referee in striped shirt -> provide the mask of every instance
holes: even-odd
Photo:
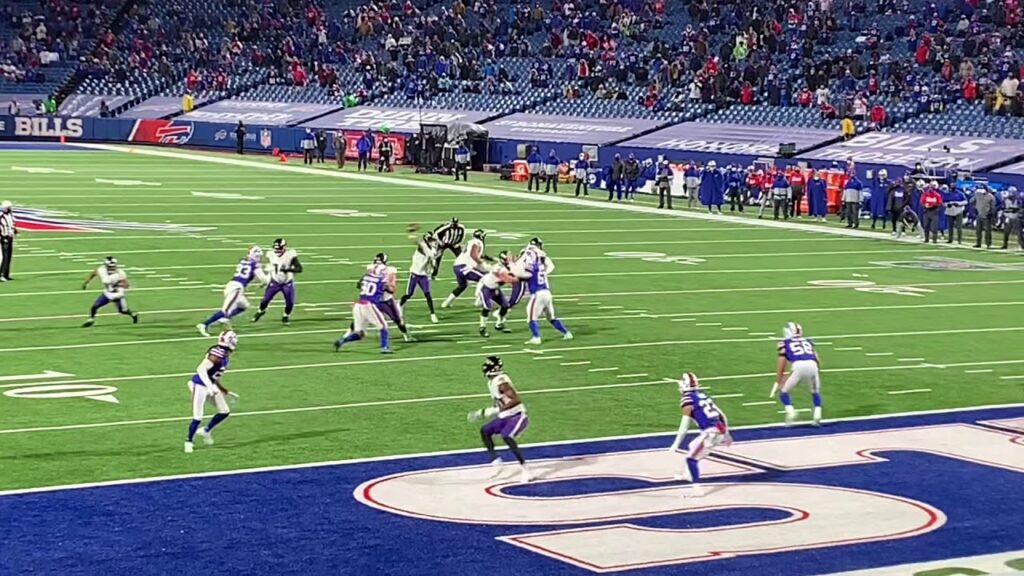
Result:
[[[439,244],[437,255],[434,260],[432,278],[436,279],[439,271],[442,258],[446,250],[450,251],[457,257],[461,252],[461,245],[463,241],[465,233],[465,227],[460,223],[458,218],[453,217],[450,221],[438,226],[434,229],[433,233]]]
[[[5,282],[11,280],[10,273],[13,252],[14,236],[18,233],[12,209],[12,202],[4,200],[0,205],[0,282]]]

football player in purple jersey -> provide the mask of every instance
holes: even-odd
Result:
[[[728,446],[732,442],[725,413],[717,407],[713,399],[699,389],[699,381],[693,372],[685,372],[678,382],[681,398],[680,405],[682,413],[681,423],[675,440],[670,448],[671,452],[676,452],[680,446],[692,421],[699,429],[698,436],[688,445],[683,473],[678,478],[690,480],[691,486],[682,496],[687,497],[699,497],[705,495],[700,485],[699,461],[707,456],[716,447],[720,445]]]

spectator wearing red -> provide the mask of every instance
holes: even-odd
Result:
[[[876,103],[871,107],[870,116],[870,123],[877,129],[886,125],[887,113],[884,107],[881,103]]]
[[[923,209],[923,217],[922,221],[924,230],[924,242],[927,243],[931,237],[932,243],[937,243],[938,235],[938,227],[939,213],[943,203],[942,195],[937,186],[937,182],[932,181],[925,189],[920,198],[920,203]]]
[[[797,102],[800,107],[810,107],[812,103],[813,99],[813,94],[808,87],[804,86],[797,94]]]
[[[186,86],[189,91],[194,91],[199,83],[199,75],[195,69],[190,69],[186,76]]]
[[[746,105],[750,105],[754,103],[754,91],[752,86],[749,81],[744,83],[741,89],[740,100],[742,104]]]
[[[930,57],[931,40],[929,36],[923,35],[921,38],[915,51],[914,59],[918,66],[924,66],[928,64]]]
[[[977,83],[971,78],[966,78],[962,84],[963,98],[968,102],[974,102],[977,98]]]
[[[878,93],[880,88],[880,84],[878,78],[876,74],[871,74],[868,79],[867,84],[867,93],[873,96]]]
[[[807,183],[805,174],[799,168],[795,168],[788,174],[792,197],[792,201],[790,205],[790,217],[802,218],[801,208]]]

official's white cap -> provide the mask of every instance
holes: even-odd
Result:
[[[5,200],[1,202],[0,203],[0,209],[8,209],[12,208],[12,204],[9,200]]]

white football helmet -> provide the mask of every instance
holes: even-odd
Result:
[[[699,383],[695,374],[691,372],[685,372],[680,378],[678,382],[679,392],[683,393],[698,389],[699,387]]]
[[[784,338],[790,338],[800,336],[804,335],[803,334],[801,325],[795,322],[789,322],[784,326],[783,330],[783,334]]]
[[[232,330],[225,330],[218,335],[218,345],[227,348],[232,351],[236,348],[238,339],[237,334]]]
[[[257,246],[252,246],[248,252],[248,256],[250,259],[261,260],[263,256],[263,251],[261,247]]]

